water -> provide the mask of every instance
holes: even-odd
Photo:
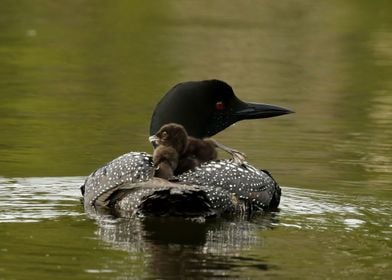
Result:
[[[207,278],[228,277],[252,278],[256,277],[291,278],[292,273],[299,279],[318,277],[333,278],[344,278],[354,274],[361,278],[384,278],[388,275],[392,226],[390,222],[391,211],[390,203],[368,198],[358,201],[357,197],[343,196],[337,193],[283,187],[284,196],[279,212],[261,214],[248,219],[240,218],[205,221],[174,219],[122,219],[109,216],[87,217],[80,203],[80,196],[77,188],[84,181],[79,177],[51,177],[47,178],[33,178],[1,179],[0,217],[2,241],[0,248],[2,254],[1,271],[4,279],[23,279],[28,274],[38,278],[48,278],[56,274],[61,279],[76,275],[77,279],[102,278],[167,278],[202,276]]]
[[[256,1],[155,1],[151,3],[135,1],[98,2],[70,1],[66,4],[52,1],[4,1],[0,5],[0,197],[0,279],[97,279],[183,278],[350,279],[390,279],[392,274],[391,237],[392,125],[392,24],[390,13],[392,4],[387,1],[276,1],[272,3]],[[216,220],[204,222],[173,219],[125,220],[107,216],[89,217],[80,204],[79,186],[91,171],[119,155],[129,151],[152,151],[147,139],[150,114],[160,96],[178,81],[218,78],[231,83],[240,99],[277,104],[294,109],[296,114],[267,120],[243,121],[214,137],[219,141],[246,153],[250,162],[256,166],[270,170],[284,189],[280,211],[246,219]]]

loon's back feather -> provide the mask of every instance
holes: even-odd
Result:
[[[120,156],[96,170],[87,177],[82,187],[84,190],[84,206],[90,205],[102,206],[107,202],[107,198],[115,191],[122,187],[124,183],[128,182],[133,183],[144,182],[152,178],[153,170],[152,158],[149,154],[142,152],[131,152]],[[102,197],[106,197],[103,200]]]
[[[273,201],[280,198],[280,189],[275,180],[266,173],[247,164],[239,165],[234,163],[230,160],[211,161],[198,167],[193,171],[189,171],[178,176],[178,182],[174,183],[164,180],[152,177],[154,168],[151,155],[141,152],[131,152],[117,158],[92,173],[86,180],[84,184],[84,204],[86,209],[97,206],[109,206],[117,210],[132,213],[150,214],[153,209],[158,209],[154,215],[165,215],[170,214],[179,215],[184,208],[184,216],[192,212],[192,209],[185,209],[184,205],[178,198],[182,198],[183,202],[192,202],[195,207],[192,216],[196,215],[197,209],[201,209],[199,215],[206,216],[224,213],[243,212],[245,207],[249,210],[267,209],[278,205],[279,201]]]
[[[246,163],[240,165],[230,160],[218,160],[205,163],[198,167],[193,171],[189,171],[177,176],[179,181],[187,184],[204,185],[219,187],[231,193],[235,194],[238,199],[245,201],[252,210],[257,209],[264,209],[273,208],[279,204],[279,201],[271,201],[273,200],[280,199],[280,187],[268,173],[258,169]]]

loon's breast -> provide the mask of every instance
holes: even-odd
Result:
[[[151,155],[141,152],[132,152],[120,156],[94,172],[87,178],[84,184],[84,204],[86,209],[97,206],[106,206],[121,211],[131,213],[142,212],[157,215],[164,215],[169,214],[191,216],[201,215],[206,216],[229,212],[239,212],[247,210],[259,210],[277,207],[279,203],[280,189],[278,185],[270,175],[247,164],[238,165],[230,160],[224,160],[212,161],[204,164],[192,171],[186,172],[178,176],[178,182],[171,182],[157,178],[153,178],[154,169]]]

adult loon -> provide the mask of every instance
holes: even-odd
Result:
[[[267,171],[260,170],[245,162],[239,163],[229,159],[209,161],[194,169],[178,175],[175,182],[153,177],[155,169],[151,155],[143,152],[130,152],[115,159],[90,174],[81,188],[84,199],[85,209],[90,212],[103,207],[110,209],[123,216],[144,215],[197,217],[202,216],[206,217],[229,213],[240,213],[275,208],[279,205],[281,192],[280,187]],[[218,80],[206,80],[180,83],[170,89],[157,105],[152,116],[150,126],[150,136],[155,135],[162,126],[169,123],[176,123],[182,125],[190,136],[197,138],[211,137],[236,122],[246,119],[255,119],[272,117],[292,113],[291,110],[273,105],[243,102],[236,97],[231,87],[225,82]]]

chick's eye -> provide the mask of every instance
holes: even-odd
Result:
[[[219,111],[220,111],[226,108],[225,107],[225,106],[223,102],[222,101],[218,101],[217,103],[216,101],[215,108]]]
[[[162,132],[162,137],[167,137],[168,133],[165,131]]]

